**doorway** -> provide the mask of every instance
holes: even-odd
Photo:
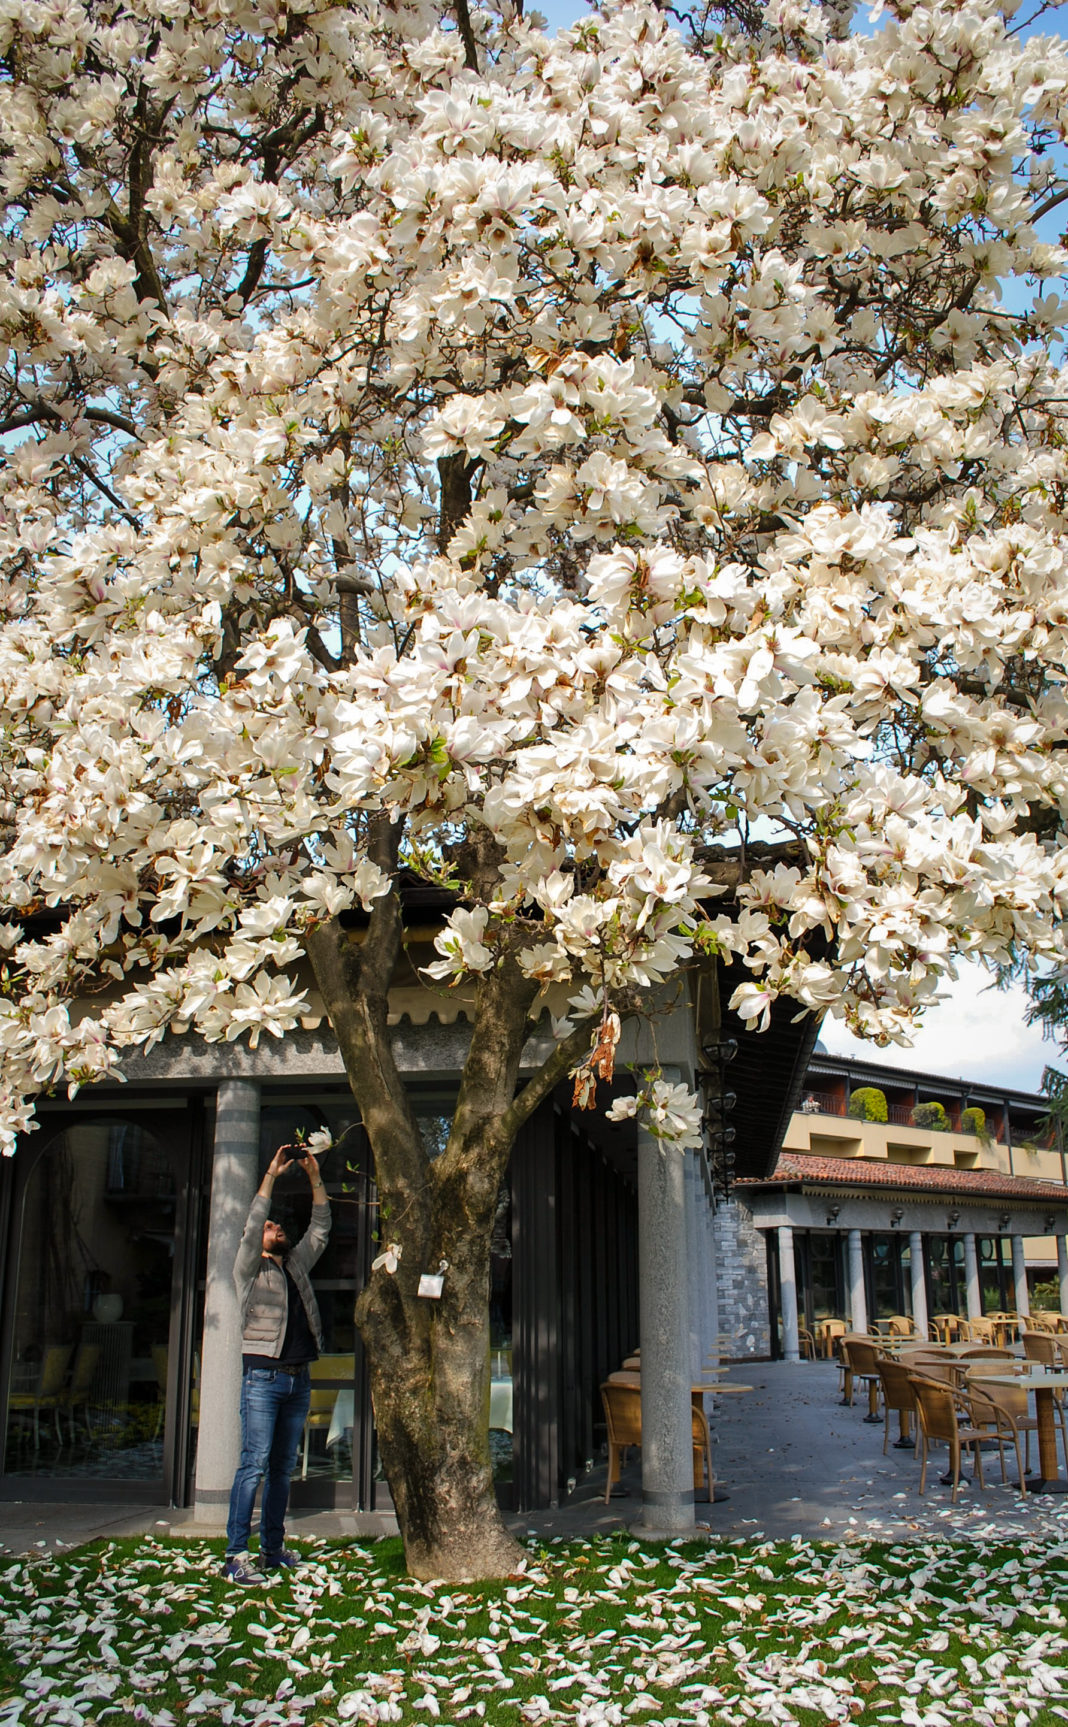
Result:
[[[8,1182],[6,1277],[0,1344],[0,1497],[70,1497],[132,1497],[150,1503],[177,1503],[184,1474],[191,1358],[188,1291],[194,1286],[199,1229],[199,1184],[194,1177],[202,1139],[200,1102],[180,1099],[165,1107],[122,1109],[88,1115],[46,1116],[38,1137],[20,1150]]]

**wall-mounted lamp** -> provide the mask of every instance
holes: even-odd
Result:
[[[904,1212],[903,1208],[899,1207],[893,1210],[890,1215],[891,1226],[896,1227],[900,1224],[904,1216]]]
[[[836,1224],[839,1216],[841,1207],[837,1204],[832,1204],[828,1209],[826,1220],[827,1226],[832,1226]]]
[[[1046,1234],[1050,1234],[1054,1232],[1056,1222],[1056,1218],[1052,1215],[1048,1215],[1043,1219],[1044,1230]]]
[[[738,1041],[734,1038],[728,1037],[719,1039],[702,1046],[702,1052],[709,1060],[721,1063],[735,1059],[738,1053]]]
[[[1000,1232],[1008,1229],[1011,1219],[1009,1213],[1001,1213],[998,1219],[998,1228]]]
[[[948,1213],[947,1220],[947,1225],[948,1229],[952,1230],[959,1220],[960,1214],[959,1210],[953,1210]]]

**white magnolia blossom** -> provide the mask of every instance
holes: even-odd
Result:
[[[1068,57],[1057,39],[1014,37],[993,0],[886,7],[873,35],[837,39],[816,7],[771,5],[764,40],[688,41],[646,0],[612,0],[554,40],[503,0],[473,11],[470,43],[434,0],[301,1],[300,28],[280,28],[277,6],[131,0],[117,13],[67,0],[13,0],[3,14],[3,160],[0,607],[0,1145],[10,1150],[40,1091],[115,1077],[124,1051],[185,1030],[215,1040],[285,1034],[306,1009],[305,942],[324,921],[385,918],[401,871],[454,895],[428,973],[449,985],[515,965],[561,1038],[660,987],[703,951],[747,968],[732,1005],[758,1027],[784,998],[880,1041],[901,1040],[959,960],[1061,962],[1068,881],[1068,426],[1062,221]],[[662,1084],[644,1106],[651,1130],[682,1145],[697,1137],[692,1103]],[[383,860],[382,825],[403,834],[397,869]]]
[[[657,1076],[644,1084],[635,1096],[622,1096],[614,1100],[606,1111],[607,1119],[616,1122],[637,1118],[648,1132],[664,1144],[678,1150],[701,1147],[702,1141],[701,1109],[697,1101],[685,1085],[665,1081]]]

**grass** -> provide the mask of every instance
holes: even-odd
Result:
[[[95,1543],[68,1554],[0,1561],[0,1721],[4,1727],[203,1723],[210,1727],[331,1727],[350,1722],[511,1724],[566,1721],[580,1727],[638,1723],[847,1723],[937,1727],[962,1720],[983,1727],[1028,1727],[1068,1721],[1068,1542],[877,1544],[740,1541],[649,1548],[624,1536],[530,1548],[526,1574],[499,1585],[423,1585],[406,1577],[399,1544],[302,1543],[303,1569],[241,1592],[223,1582],[219,1543],[144,1538]]]

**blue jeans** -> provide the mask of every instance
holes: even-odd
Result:
[[[265,1476],[260,1518],[260,1554],[267,1559],[276,1557],[283,1549],[285,1517],[292,1473],[310,1401],[310,1375],[306,1366],[291,1374],[276,1369],[250,1368],[243,1373],[241,1400],[242,1450],[231,1493],[227,1529],[227,1555],[248,1550],[255,1496]]]

